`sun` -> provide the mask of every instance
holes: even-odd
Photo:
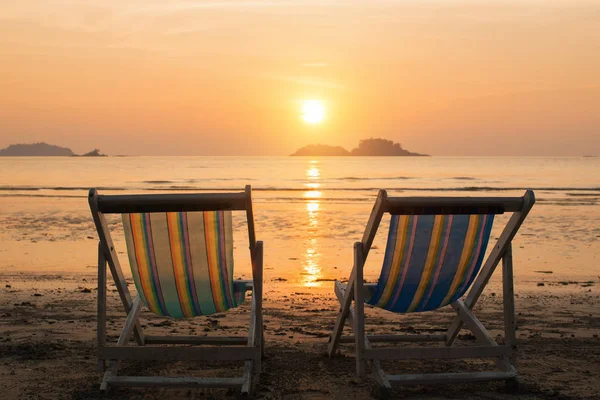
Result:
[[[302,109],[301,107],[302,114],[302,118],[306,123],[311,124],[320,124],[324,120],[325,114],[325,106],[322,100],[304,100],[302,103]]]

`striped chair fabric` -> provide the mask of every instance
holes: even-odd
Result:
[[[467,291],[480,269],[489,239],[494,217],[490,215],[392,215],[383,266],[379,280],[366,302],[371,305],[398,313],[419,312],[437,309],[458,299]]]
[[[243,302],[246,288],[244,284],[233,284],[233,244],[232,217],[230,211],[211,211],[209,212],[179,212],[122,214],[129,259],[132,273],[137,290],[143,303],[155,314],[177,318],[186,318],[217,313],[236,307]]]

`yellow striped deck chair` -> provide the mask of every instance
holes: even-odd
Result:
[[[329,357],[333,356],[339,343],[353,342],[355,346],[357,374],[364,377],[368,362],[383,393],[389,394],[393,385],[424,384],[505,380],[513,390],[518,387],[517,372],[515,364],[515,327],[512,258],[512,240],[535,202],[534,192],[528,191],[521,197],[394,197],[387,197],[386,191],[380,190],[362,240],[354,245],[354,266],[347,285],[336,280],[334,289],[341,306],[328,347]],[[450,305],[458,314],[444,335],[365,335],[364,303],[396,313],[409,313],[431,311]],[[387,375],[381,367],[380,360],[433,359],[439,358],[492,358],[500,371]],[[502,262],[505,344],[498,344],[471,311],[500,261]],[[382,217],[387,213],[391,214],[385,256],[377,284],[365,284],[363,280],[364,265]],[[512,211],[512,215],[488,257],[484,260],[495,215]],[[429,342],[444,341],[445,347],[373,347],[372,342]],[[476,346],[452,346],[463,325],[470,330],[478,341]],[[353,330],[353,336],[342,336],[344,325],[348,319]]]
[[[248,185],[243,193],[102,196],[94,189],[90,189],[89,202],[99,237],[98,264],[98,328],[99,366],[105,372],[100,390],[107,390],[109,386],[129,386],[210,387],[239,388],[242,393],[250,393],[255,387],[260,373],[263,343],[262,320],[262,243],[255,240],[251,193],[251,189]],[[159,316],[181,319],[221,313],[244,303],[246,290],[253,290],[248,337],[168,336],[149,335],[143,332],[139,320],[142,306]],[[195,360],[244,361],[244,374],[240,377],[225,377],[219,378],[118,376],[117,371],[122,360]],[[236,211],[246,211],[253,279],[246,281],[234,280],[233,239],[232,214]],[[108,345],[106,335],[106,268],[107,264],[113,277],[127,317],[124,328],[116,344],[112,346]],[[121,214],[129,262],[137,293],[133,300],[126,284],[104,214]],[[127,346],[133,336],[138,346]],[[166,346],[179,344],[195,346]]]

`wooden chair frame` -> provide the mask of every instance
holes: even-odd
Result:
[[[101,196],[95,188],[89,191],[89,204],[99,237],[98,250],[98,307],[97,322],[98,368],[105,373],[101,385],[101,390],[105,391],[110,386],[155,386],[201,388],[239,388],[243,395],[254,391],[260,374],[264,340],[262,316],[263,274],[263,243],[256,240],[250,186],[246,186],[244,192],[239,193]],[[234,281],[245,283],[248,290],[252,290],[252,297],[248,337],[151,336],[143,333],[139,320],[142,303],[138,294],[132,301],[104,214],[140,213],[147,212],[210,211],[218,210],[246,211],[252,270],[252,281]],[[243,376],[238,378],[216,378],[117,376],[121,360],[185,360],[189,361],[204,360],[230,361],[234,360],[245,361]],[[106,338],[106,307],[107,263],[127,317],[123,329],[115,346],[108,346]],[[209,345],[209,347],[175,347],[155,346],[155,345]],[[138,346],[127,346],[133,336]]]
[[[512,240],[536,201],[533,193],[530,189],[521,197],[428,197],[388,198],[386,191],[380,190],[361,241],[354,244],[354,264],[347,286],[336,280],[335,293],[341,305],[328,346],[328,355],[333,357],[339,343],[355,342],[357,376],[365,377],[367,361],[371,364],[372,372],[384,393],[389,393],[393,384],[403,385],[486,381],[491,380],[505,380],[515,384],[517,376],[515,357],[516,348],[512,248]],[[466,296],[450,304],[457,314],[445,334],[433,335],[365,335],[365,328],[363,271],[365,262],[383,215],[386,211],[392,215],[489,214],[513,213]],[[386,375],[381,367],[380,360],[395,359],[488,358],[493,358],[500,371],[463,373],[441,373]],[[502,261],[505,345],[498,345],[474,314],[472,310],[500,261]],[[445,343],[445,347],[373,348],[371,342],[427,342],[438,341]],[[451,347],[464,323],[473,334],[480,345],[471,347]],[[341,336],[346,319],[353,328],[354,336]]]

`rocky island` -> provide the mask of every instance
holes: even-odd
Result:
[[[402,145],[386,139],[378,138],[368,138],[360,141],[358,147],[349,151],[339,146],[319,145],[308,145],[301,148],[290,156],[429,156],[425,154],[415,153],[402,148]]]
[[[29,157],[35,156],[46,157],[61,157],[78,156],[71,149],[45,143],[34,143],[32,144],[13,144],[4,149],[0,149],[0,156],[9,156],[16,157],[20,156]],[[93,150],[80,156],[89,157],[98,157],[105,156],[97,149]]]

